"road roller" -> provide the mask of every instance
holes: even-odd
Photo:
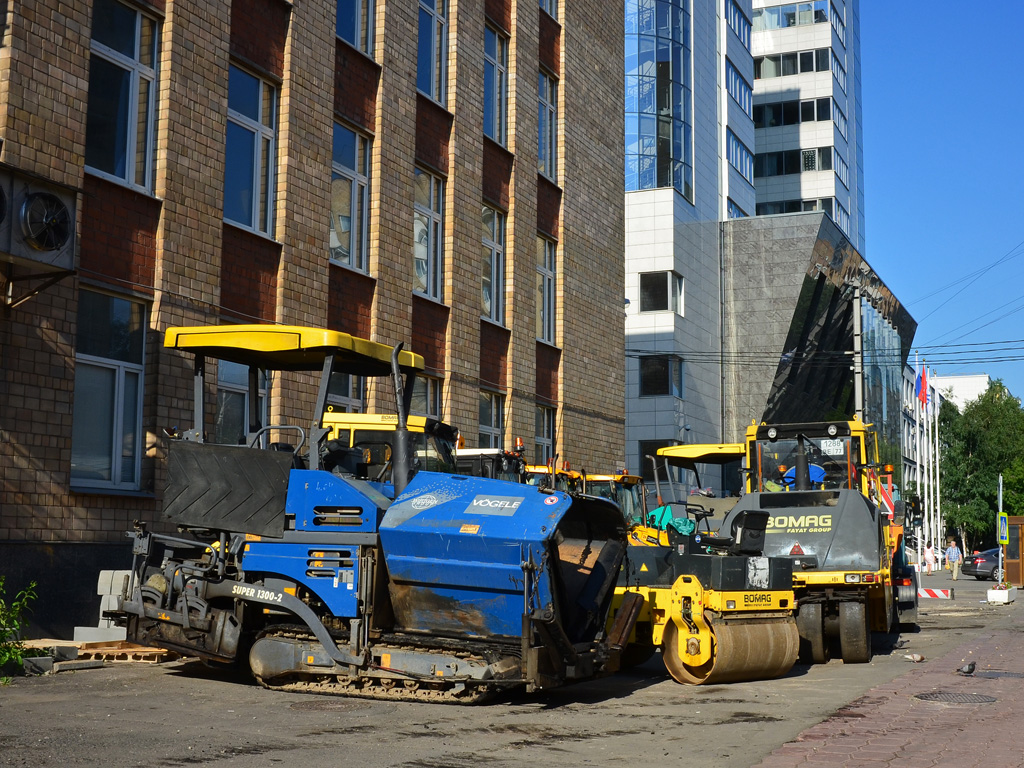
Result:
[[[687,511],[685,504],[671,503],[660,511],[660,521],[650,518],[646,526],[632,526],[625,560],[617,583],[614,607],[638,594],[644,601],[636,609],[634,630],[620,662],[625,667],[644,662],[660,648],[665,666],[674,680],[682,684],[695,685],[777,678],[787,673],[797,660],[800,639],[794,616],[795,602],[792,583],[792,564],[788,559],[764,557],[762,552],[767,516],[756,512],[738,518],[727,537],[698,531],[694,517],[700,517],[701,507]],[[668,544],[661,544],[663,533]]]

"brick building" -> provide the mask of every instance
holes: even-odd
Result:
[[[0,320],[0,569],[12,591],[32,579],[40,583],[33,633],[55,635],[96,622],[95,573],[130,561],[123,533],[135,519],[152,520],[161,502],[164,429],[190,424],[191,371],[186,360],[161,348],[163,331],[170,325],[257,322],[321,326],[411,348],[425,357],[430,375],[417,395],[418,409],[458,425],[470,445],[508,445],[521,436],[539,460],[555,454],[580,466],[610,468],[624,459],[622,83],[622,3],[574,0],[314,0],[294,4],[285,0],[41,0],[7,6],[0,59],[0,187],[6,198],[0,228],[0,271],[5,305]],[[310,423],[313,382],[293,374],[266,381],[266,423]],[[234,384],[238,373],[225,363],[210,378],[209,434],[232,443],[246,394]],[[387,396],[351,379],[335,395],[345,408],[387,408]]]

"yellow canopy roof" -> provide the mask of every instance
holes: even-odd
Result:
[[[167,328],[164,346],[218,359],[275,370],[320,370],[328,353],[335,354],[335,371],[370,376],[385,375],[390,372],[391,347],[336,331],[308,327],[248,324]],[[423,370],[423,356],[403,350],[399,356],[400,367],[405,372]]]
[[[669,446],[658,449],[657,455],[667,460],[670,465],[691,469],[697,464],[723,464],[742,459],[747,451],[744,443],[730,443],[728,444],[689,444]]]

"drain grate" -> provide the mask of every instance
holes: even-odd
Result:
[[[1024,673],[1006,671],[990,670],[986,670],[975,673],[974,677],[991,678],[1024,678]]]
[[[915,698],[925,701],[934,702],[962,704],[977,704],[992,703],[998,700],[993,697],[979,694],[959,693],[935,692],[915,695]]]

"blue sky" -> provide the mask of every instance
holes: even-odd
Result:
[[[1024,156],[1019,145],[1024,134],[1024,71],[1019,34],[1021,5],[1015,0],[1001,0],[979,5],[961,2],[893,3],[883,0],[861,0],[862,92],[865,160],[866,258],[918,322],[915,346],[939,374],[984,373],[1003,380],[1014,394],[1024,398]]]

